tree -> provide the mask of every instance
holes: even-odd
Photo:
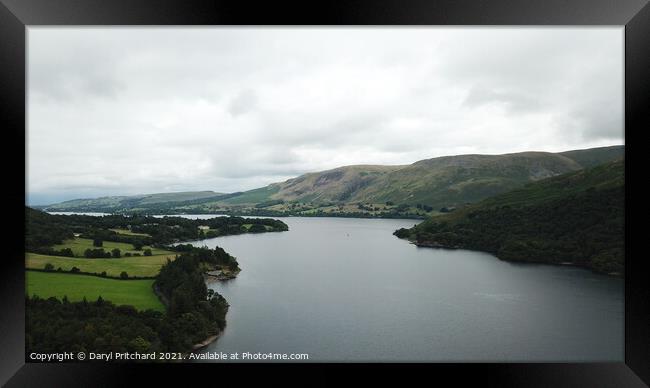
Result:
[[[410,235],[410,230],[405,228],[401,228],[397,230],[392,234],[399,238],[408,238]]]
[[[74,255],[73,251],[69,248],[65,248],[61,250],[59,254],[62,256],[69,257],[74,257]]]
[[[193,309],[194,303],[191,295],[188,290],[183,287],[179,287],[173,290],[172,295],[169,311],[170,315],[175,316],[179,316],[184,313],[189,312]]]
[[[113,259],[114,258],[119,258],[121,257],[121,253],[120,249],[116,248],[111,251]]]
[[[130,350],[138,353],[146,353],[149,349],[151,345],[150,342],[139,336],[131,340],[128,344],[128,346]]]
[[[120,274],[120,278],[123,279],[128,279],[128,275],[126,271],[122,271]]]
[[[144,256],[152,256],[152,252],[151,249],[145,249],[143,253],[144,253]]]
[[[76,267],[73,266],[70,270],[71,273],[79,273],[80,271],[80,269]]]
[[[103,245],[103,241],[101,239],[95,238],[93,241],[93,246],[98,247],[102,247]]]
[[[133,246],[135,250],[140,251],[138,250],[142,250],[143,244],[141,241],[137,240],[133,242]]]
[[[54,270],[54,266],[50,263],[48,263],[44,266],[44,270],[48,272],[50,272]]]
[[[264,225],[258,224],[254,224],[249,228],[248,232],[253,233],[261,233],[266,232],[266,229]]]

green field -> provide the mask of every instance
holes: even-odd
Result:
[[[148,234],[144,233],[136,233],[131,231],[127,229],[108,229],[115,232],[119,234],[131,236],[137,236],[148,237],[152,237]]]
[[[26,271],[26,294],[30,296],[36,295],[42,298],[55,297],[61,299],[64,295],[71,301],[81,301],[84,297],[89,301],[95,301],[100,296],[104,299],[112,302],[117,305],[131,305],[141,310],[153,309],[164,312],[164,306],[153,292],[152,287],[154,280],[119,280],[102,278],[93,276]]]
[[[122,255],[128,252],[132,254],[135,253],[143,254],[144,249],[151,249],[153,255],[173,255],[173,252],[161,249],[153,248],[145,245],[141,251],[136,251],[132,244],[126,243],[107,241],[103,241],[103,245],[101,248],[109,252],[113,249],[117,248],[120,249]],[[73,238],[75,239],[63,241],[63,244],[54,245],[52,249],[60,250],[66,248],[71,248],[75,256],[83,257],[85,249],[97,249],[93,245],[93,240],[82,238]]]
[[[106,271],[108,277],[118,277],[122,271],[126,271],[129,276],[157,276],[162,265],[166,263],[168,258],[172,260],[176,257],[171,251],[169,255],[162,255],[146,256],[112,259],[98,259],[74,258],[44,255],[32,253],[26,253],[26,268],[35,269],[43,269],[47,263],[51,263],[56,271],[60,266],[63,271],[68,271],[73,267],[79,268],[81,272],[100,274],[102,271]]]

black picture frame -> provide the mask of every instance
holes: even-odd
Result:
[[[279,2],[148,0],[0,0],[0,127],[4,136],[2,159],[5,167],[4,209],[10,216],[5,234],[5,245],[10,247],[3,259],[0,286],[4,310],[0,315],[0,383],[10,386],[88,386],[121,385],[150,380],[153,374],[165,381],[200,376],[223,382],[226,375],[234,377],[239,381],[252,377],[262,377],[271,381],[276,378],[287,379],[298,366],[285,364],[228,365],[218,364],[143,365],[82,363],[76,364],[24,364],[24,234],[18,225],[24,220],[25,184],[26,128],[26,27],[42,25],[406,25],[536,25],[625,26],[625,83],[626,189],[625,363],[404,364],[303,364],[299,366],[312,374],[305,382],[340,382],[339,372],[354,369],[365,376],[397,381],[415,373],[436,382],[448,377],[457,384],[470,382],[488,386],[611,387],[643,386],[650,383],[650,274],[643,255],[632,255],[631,233],[641,233],[632,227],[632,215],[640,216],[646,206],[638,199],[633,212],[629,211],[632,190],[629,175],[631,169],[641,169],[628,159],[640,153],[630,140],[650,129],[650,8],[647,0],[525,0],[456,0],[438,1],[424,0],[398,1],[376,0],[297,2]],[[634,188],[634,198],[643,198],[644,190],[639,182]],[[258,369],[260,373],[249,373],[250,369]]]

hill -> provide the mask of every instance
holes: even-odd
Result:
[[[410,165],[398,166],[359,165],[342,167],[321,172],[310,173],[279,183],[275,183],[261,189],[252,190],[215,203],[222,205],[256,204],[267,201],[299,202],[372,203],[426,204],[434,208],[462,206],[521,186],[527,183],[611,161],[623,156],[624,146],[614,146],[558,153],[538,152],[528,152],[498,155],[462,155],[441,157],[419,161]]]
[[[624,159],[528,184],[521,188],[493,197],[443,216],[433,217],[410,229],[401,229],[395,232],[396,236],[409,239],[419,246],[469,249],[489,252],[504,260],[549,263],[553,264],[568,263],[586,267],[599,272],[622,274],[624,265]]]
[[[323,215],[394,216],[425,216],[443,208],[455,208],[515,189],[528,183],[609,162],[623,156],[625,146],[613,146],[555,153],[543,152],[527,152],[498,155],[466,155],[448,156],[422,160],[409,165],[386,166],[382,165],[358,165],[341,167],[321,172],[308,173],[288,180],[248,191],[228,194],[209,192],[198,192],[148,195],[128,197],[108,197],[91,200],[74,200],[44,207],[49,211],[88,211],[127,212],[140,211],[165,214],[183,213],[224,213],[278,216],[287,215]]]
[[[584,168],[594,167],[605,162],[616,160],[624,157],[624,146],[612,146],[608,147],[603,147],[588,149],[567,151],[559,153],[559,154],[567,157],[577,162]]]
[[[225,194],[209,191],[199,191],[197,192],[184,192],[164,193],[148,194],[128,196],[110,196],[91,199],[76,199],[45,206],[34,206],[36,208],[48,211],[71,211],[82,212],[86,211],[103,212],[115,212],[126,209],[142,209],[144,210],[157,207],[156,205],[161,205],[170,206],[182,203],[188,203],[200,201],[207,199],[217,199]]]

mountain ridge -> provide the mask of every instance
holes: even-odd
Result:
[[[317,201],[326,202],[389,202],[414,204],[421,203],[435,207],[459,206],[467,202],[473,202],[517,187],[524,183],[578,170],[585,167],[569,156],[574,155],[584,156],[593,155],[591,159],[606,162],[623,155],[624,145],[581,150],[565,151],[571,154],[532,151],[495,155],[470,154],[439,157],[421,160],[409,165],[357,165],[345,166],[318,172],[307,173],[285,181],[266,186],[267,196],[264,200],[277,200],[307,202]],[[228,200],[222,203],[246,203],[241,197]],[[258,197],[253,197],[249,203],[260,202]],[[251,191],[259,193],[262,188]]]
[[[533,151],[493,155],[473,154],[444,156],[420,160],[408,165],[385,165],[367,164],[343,166],[323,171],[306,173],[296,177],[248,191],[225,194],[206,191],[188,193],[215,193],[187,200],[173,201],[145,202],[140,197],[110,202],[104,206],[95,205],[91,200],[75,200],[39,207],[51,211],[63,210],[76,211],[146,211],[173,209],[185,212],[243,211],[264,204],[271,211],[287,211],[286,203],[308,203],[314,205],[356,203],[379,204],[388,203],[425,206],[435,209],[463,206],[522,186],[528,183],[574,171],[620,158],[624,155],[624,145],[574,150],[557,153]]]
[[[49,205],[31,206],[37,209],[47,209],[54,206],[59,209],[72,208],[77,209],[81,207],[87,207],[98,208],[102,207],[111,208],[115,206],[126,206],[125,202],[128,204],[140,204],[144,205],[171,202],[181,202],[197,200],[222,196],[227,194],[207,190],[202,191],[175,192],[163,193],[139,194],[128,196],[108,196],[93,198],[83,198],[64,201],[56,204]]]

